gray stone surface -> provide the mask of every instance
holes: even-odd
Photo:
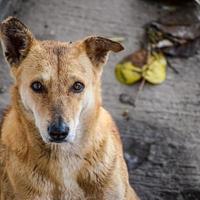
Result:
[[[13,15],[11,14],[15,13],[16,10],[19,9],[19,8],[21,4],[22,0],[0,0],[0,20],[2,20],[5,16],[9,15]]]
[[[144,24],[159,17],[164,10],[158,4],[154,4],[141,0],[89,0],[85,1],[77,0],[70,1],[62,0],[51,0],[47,1],[41,0],[36,1],[32,0],[26,0],[23,5],[15,14],[26,23],[39,38],[63,40],[61,41],[79,39],[88,35],[96,34],[110,37],[115,36],[122,36],[126,39],[124,43],[126,50],[118,55],[111,55],[103,74],[103,93],[104,105],[112,114],[118,125],[122,135],[126,151],[125,155],[128,160],[131,183],[138,193],[142,200],[200,200],[200,86],[200,54],[188,59],[175,59],[171,61],[173,65],[179,72],[179,74],[175,73],[168,67],[167,78],[164,84],[157,86],[146,85],[137,102],[137,108],[121,104],[118,100],[119,94],[124,92],[135,96],[138,85],[129,87],[120,84],[115,80],[114,73],[114,66],[122,57],[139,48],[142,37]],[[8,85],[10,81],[7,68],[4,62],[0,58],[0,86],[5,88],[5,92],[0,95],[0,110],[8,103]],[[121,114],[128,110],[130,119],[127,121]]]

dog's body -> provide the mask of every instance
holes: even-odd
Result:
[[[111,50],[116,52],[122,49],[121,45],[104,38],[96,37],[90,37],[75,43],[63,43],[51,41],[37,41],[23,24],[15,18],[9,18],[1,24],[1,39],[6,57],[11,67],[11,71],[15,81],[11,91],[12,97],[11,106],[5,114],[1,130],[0,149],[0,200],[106,200],[138,200],[137,196],[129,184],[127,170],[123,155],[119,134],[113,121],[108,112],[101,107],[100,81],[102,68],[106,58],[107,52]]]

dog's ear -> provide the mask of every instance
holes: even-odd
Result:
[[[18,66],[23,59],[27,55],[31,45],[33,38],[32,34],[28,29],[21,21],[16,18],[12,17],[9,17],[0,24],[0,37],[4,53],[6,59],[10,65],[11,66]]]
[[[106,38],[100,37],[89,37],[85,39],[84,42],[86,50],[86,52],[88,56],[93,64],[93,65],[98,66],[104,64],[105,64],[109,51],[118,52],[124,49],[122,45],[119,43]]]

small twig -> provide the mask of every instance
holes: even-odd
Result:
[[[143,78],[136,93],[134,100],[134,104],[136,107],[136,102],[139,97],[139,96],[143,89],[145,84],[146,80]]]
[[[136,108],[136,102],[139,97],[139,96],[143,89],[145,84],[146,80],[143,78],[136,93],[134,100],[134,105]],[[146,63],[149,64],[151,55],[152,53],[152,49],[151,45],[148,45],[147,48],[147,54]]]
[[[179,74],[179,72],[171,63],[167,58],[167,63],[169,67],[170,68],[177,74]]]

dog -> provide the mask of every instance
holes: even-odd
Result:
[[[0,147],[0,200],[135,200],[139,199],[129,183],[127,168],[123,156],[122,145],[118,131],[109,113],[102,107],[101,90],[101,76],[103,67],[110,51],[118,52],[124,49],[121,44],[102,37],[91,36],[79,41],[74,42],[40,41],[36,39],[30,31],[21,21],[14,17],[9,17],[0,24],[0,37],[3,51],[10,68],[13,84],[11,88],[11,103],[4,116],[1,128]]]

